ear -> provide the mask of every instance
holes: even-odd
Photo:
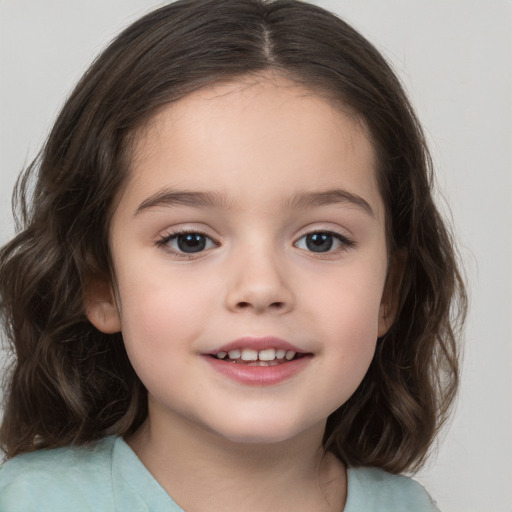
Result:
[[[400,294],[407,257],[407,252],[404,248],[394,252],[390,259],[387,276],[379,311],[378,328],[378,336],[379,338],[385,335],[391,327],[396,318],[398,311],[400,300]]]
[[[121,331],[121,322],[118,308],[112,286],[106,280],[100,279],[93,279],[88,283],[84,297],[85,312],[88,319],[99,331],[111,334]]]

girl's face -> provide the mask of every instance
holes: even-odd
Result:
[[[111,227],[111,247],[116,279],[115,301],[98,297],[87,306],[91,321],[103,331],[121,330],[130,360],[149,393],[149,420],[167,425],[192,426],[235,442],[278,442],[309,431],[322,432],[327,416],[352,396],[369,367],[378,336],[384,334],[393,318],[384,292],[387,270],[384,206],[377,187],[374,152],[362,125],[318,96],[283,78],[259,77],[205,88],[162,110],[138,137],[129,179],[121,193]]]

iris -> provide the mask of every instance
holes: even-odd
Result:
[[[306,245],[308,249],[314,252],[327,252],[332,248],[333,244],[333,236],[328,233],[314,233],[306,236]]]
[[[177,244],[180,250],[185,253],[194,253],[199,252],[204,250],[206,246],[206,237],[203,235],[195,233],[188,233],[188,234],[177,235]]]

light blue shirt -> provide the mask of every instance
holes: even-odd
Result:
[[[10,460],[0,468],[0,512],[184,512],[157,482],[122,438],[108,437],[89,447],[71,447],[43,450],[21,455]],[[408,477],[393,475],[376,468],[349,468],[347,501],[343,512],[440,512],[421,485]]]

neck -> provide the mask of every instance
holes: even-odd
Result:
[[[127,441],[146,467],[160,484],[185,511],[190,512],[207,510],[211,512],[232,510],[236,503],[236,510],[241,512],[286,511],[342,511],[346,497],[346,476],[344,466],[331,454],[324,454],[321,444],[324,425],[318,425],[306,432],[282,442],[249,444],[230,441],[190,423],[161,424],[148,418],[141,428]]]

